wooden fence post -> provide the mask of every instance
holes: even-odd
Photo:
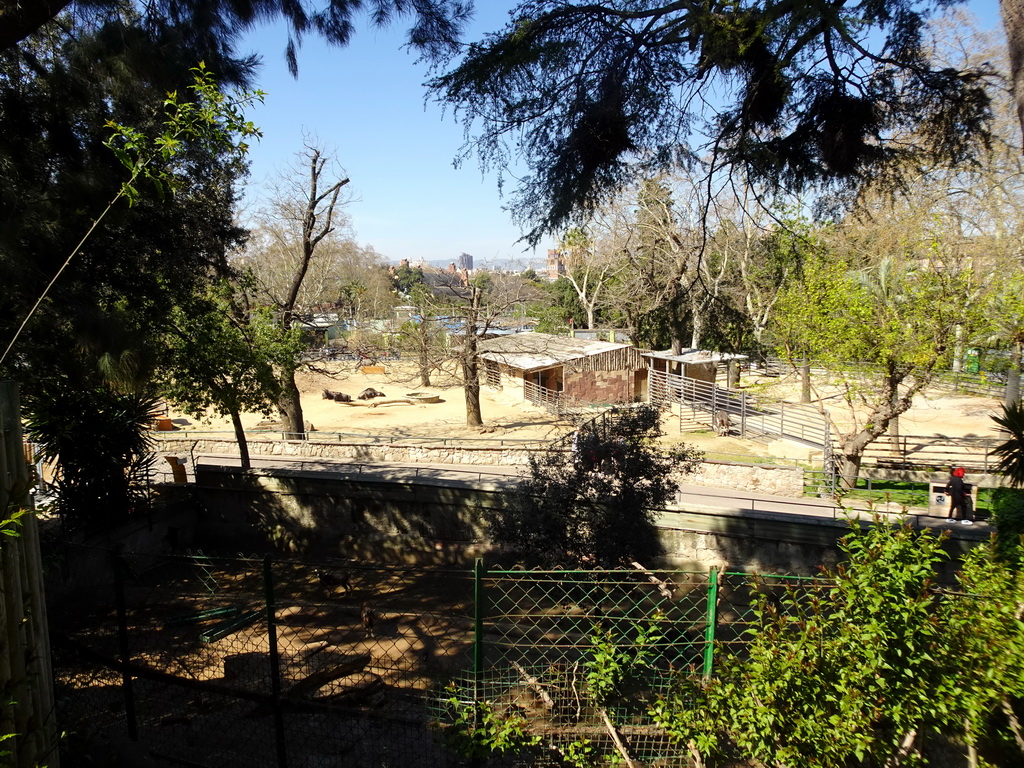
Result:
[[[9,691],[14,705],[0,707],[0,735],[15,734],[2,745],[11,752],[16,768],[32,768],[43,764],[58,768],[58,762],[52,675],[37,521],[33,513],[21,514],[17,523],[7,525],[18,535],[0,535],[0,644],[0,690]],[[18,386],[13,382],[0,382],[0,520],[8,520],[31,509],[30,497],[31,475],[23,444]]]

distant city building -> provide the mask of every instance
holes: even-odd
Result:
[[[554,281],[566,274],[566,268],[563,255],[561,251],[556,249],[549,249],[547,252],[547,276],[549,280]]]
[[[457,265],[459,270],[473,271],[473,256],[466,253],[461,253],[458,259]]]

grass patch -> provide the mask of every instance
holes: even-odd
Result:
[[[871,501],[878,503],[891,502],[902,506],[913,507],[927,507],[929,503],[929,484],[918,482],[875,480],[859,478],[857,482],[857,486],[846,494],[845,498],[857,499]]]
[[[930,483],[878,480],[859,478],[855,489],[846,494],[845,498],[865,500],[881,503],[888,501],[904,506],[926,508],[930,505],[929,492]],[[975,514],[988,514],[994,509],[994,495],[1005,489],[979,488]]]

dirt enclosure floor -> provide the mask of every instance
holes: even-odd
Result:
[[[305,420],[315,431],[380,436],[552,440],[571,432],[575,426],[523,400],[519,391],[481,387],[481,407],[485,427],[467,427],[464,393],[452,376],[435,376],[430,387],[420,386],[409,363],[395,360],[367,370],[354,369],[352,363],[327,363],[322,373],[301,372],[298,378]],[[918,396],[911,410],[899,418],[901,435],[947,437],[997,437],[991,417],[999,411],[999,400],[932,390]],[[736,437],[719,437],[709,429],[679,433],[678,420],[668,414],[663,423],[666,441],[683,441],[709,453],[740,457],[770,457],[806,460],[811,457],[807,447],[780,440],[766,444]],[[761,398],[799,403],[799,384],[794,377],[766,379],[744,374],[740,388]],[[230,420],[214,416],[204,419],[192,419],[172,409],[170,414],[177,429],[230,431]],[[835,389],[821,385],[814,393],[842,427],[851,425],[848,410]],[[276,415],[243,414],[242,422],[247,430],[277,429]],[[324,399],[323,390],[346,393],[353,399],[348,403]],[[405,398],[410,392],[436,396],[437,403],[411,402]],[[369,387],[384,393],[386,397],[360,401],[357,396]]]

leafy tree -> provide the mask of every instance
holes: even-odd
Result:
[[[992,417],[999,429],[1005,433],[1007,439],[1002,443],[993,449],[993,453],[1001,459],[994,469],[1006,475],[1013,487],[1018,488],[1024,487],[1024,406],[1019,401],[1008,405],[1004,405],[1002,414]]]
[[[297,49],[304,34],[315,32],[334,45],[346,45],[354,30],[353,16],[363,8],[363,0],[329,0],[321,5],[270,0],[229,0],[212,9],[204,0],[161,0],[144,5],[146,28],[163,31],[174,24],[189,32],[188,39],[215,48],[230,49],[237,36],[259,23],[279,17],[286,22],[288,38],[285,55],[293,74],[297,73]],[[414,16],[407,37],[411,45],[436,54],[454,43],[458,30],[469,14],[469,4],[447,0],[379,0],[374,3],[373,22],[384,25],[397,16]],[[76,15],[88,18],[110,19],[134,7],[112,0],[21,0],[2,4],[4,23],[0,32],[0,51],[15,45],[57,18],[64,9],[73,7]]]
[[[114,525],[147,508],[153,441],[148,429],[158,398],[145,390],[125,391],[105,386],[85,389],[50,380],[33,390],[31,406],[26,423],[26,437],[38,444],[42,459],[57,463],[55,511],[62,517],[68,529]]]
[[[898,158],[913,161],[938,157],[960,160],[972,154],[975,138],[984,137],[990,104],[982,82],[986,70],[949,68],[934,62],[924,41],[924,28],[934,6],[914,0],[842,4],[771,2],[691,3],[622,0],[588,3],[534,0],[517,4],[504,28],[440,61],[447,69],[430,83],[435,97],[462,113],[470,143],[486,166],[505,166],[513,154],[522,154],[533,172],[521,182],[515,209],[521,219],[535,224],[530,240],[561,230],[641,174],[649,178],[704,156],[713,174],[742,170],[745,180],[796,189],[822,183],[853,184],[878,174],[883,166]]]
[[[680,476],[695,471],[702,458],[702,453],[684,445],[661,451],[652,442],[660,433],[660,413],[656,407],[648,406],[614,408],[605,413],[610,427],[578,430],[571,451],[557,450],[530,456],[530,472],[517,488],[507,509],[496,511],[488,521],[493,540],[549,567],[613,567],[635,559],[645,560],[659,552],[654,524],[657,509],[664,507],[675,495]]]
[[[98,44],[86,28],[75,41],[32,40],[34,56],[3,55],[0,121],[20,114],[24,123],[0,140],[3,195],[13,203],[2,208],[6,227],[0,238],[0,276],[18,287],[4,294],[3,359],[6,374],[24,380],[25,404],[34,439],[59,463],[58,509],[72,523],[118,521],[139,507],[147,469],[148,433],[154,397],[151,376],[158,353],[158,330],[176,299],[189,293],[224,262],[224,249],[239,236],[231,221],[231,183],[241,170],[239,136],[255,130],[242,118],[240,103],[218,88],[206,68],[196,67],[180,91],[170,94],[143,78],[125,95],[123,73],[98,67],[90,84],[78,72],[82,59]],[[58,125],[78,105],[83,111],[67,127]],[[138,118],[138,125],[121,124],[127,117]]]
[[[403,260],[400,265],[390,272],[390,276],[395,289],[402,295],[407,297],[411,295],[414,287],[418,285],[425,285],[424,273],[421,267],[411,267],[407,260]]]
[[[585,316],[585,311],[580,303],[576,290],[564,276],[552,282],[545,283],[540,286],[543,296],[529,306],[530,315],[538,319],[537,331],[548,333],[565,333],[576,318]]]
[[[983,337],[991,345],[1008,345],[1010,353],[1010,362],[1004,400],[1004,408],[1008,409],[1019,403],[1021,391],[1020,386],[1022,359],[1024,355],[1024,275],[1015,271],[1007,275],[989,295],[984,312],[985,326],[982,330]]]
[[[165,340],[168,352],[161,368],[161,386],[165,396],[196,418],[202,418],[211,410],[219,415],[230,417],[239,447],[242,468],[247,470],[251,466],[244,429],[240,419],[242,412],[260,412],[268,416],[280,394],[280,382],[274,370],[298,358],[302,345],[298,330],[284,328],[269,310],[248,310],[238,302],[233,285],[223,282],[208,294],[176,309]]]
[[[889,257],[858,270],[835,258],[822,257],[806,261],[800,281],[787,286],[777,305],[773,325],[775,343],[787,350],[807,350],[810,357],[835,371],[834,382],[842,391],[851,427],[841,428],[818,402],[839,440],[843,486],[854,486],[865,447],[885,433],[892,420],[909,409],[916,394],[928,386],[934,374],[948,359],[956,328],[966,321],[961,296],[965,294],[969,271],[957,264],[946,266],[939,261],[917,263]]]
[[[846,557],[837,567],[784,589],[756,576],[751,582],[752,612],[743,619],[744,641],[717,644],[714,674],[703,679],[681,669],[672,690],[650,702],[648,733],[662,731],[686,750],[694,767],[752,765],[768,768],[820,768],[838,766],[889,768],[946,763],[951,749],[966,746],[970,765],[1013,766],[1024,756],[1024,736],[1014,704],[1024,691],[1024,573],[1008,566],[988,543],[975,547],[965,557],[957,589],[942,588],[936,583],[945,537],[876,519],[869,527],[851,520],[852,530],[839,544]],[[568,766],[605,764],[585,738],[568,744],[553,737],[549,721],[539,727],[522,708],[499,711],[490,701],[465,704],[463,696],[449,699],[456,717],[448,732],[459,746],[482,756],[489,752],[554,751]],[[592,709],[607,717],[604,707],[612,700],[628,713],[630,701],[619,698],[629,677],[639,679],[653,667],[662,630],[655,616],[648,626],[637,624],[634,638],[596,630],[583,686],[571,685],[577,712]],[[631,759],[620,740],[614,743],[628,765]],[[1024,548],[1018,540],[1013,562],[1019,562]],[[570,694],[553,685],[549,695]],[[936,745],[946,754],[932,761]]]
[[[773,597],[768,589],[756,590],[750,642],[737,652],[722,648],[714,677],[707,681],[682,680],[676,692],[653,707],[654,720],[691,751],[700,766],[706,761],[751,760],[761,765],[794,768],[843,765],[894,766],[921,764],[921,748],[931,732],[960,736],[972,747],[992,724],[991,713],[1021,691],[1024,633],[1020,615],[1022,577],[997,564],[987,546],[968,554],[961,580],[962,591],[943,597],[934,587],[935,569],[944,558],[941,537],[877,521],[864,531],[856,528],[841,542],[846,561],[813,582]]]

